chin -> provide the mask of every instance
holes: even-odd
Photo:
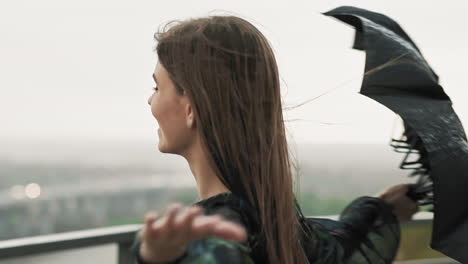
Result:
[[[178,150],[178,144],[169,144],[161,131],[159,134],[159,139],[158,148],[161,153],[175,154],[179,154]],[[171,143],[175,143],[177,142],[173,142]]]
[[[166,149],[165,151],[165,146],[163,138],[159,129],[158,130],[158,136],[159,140],[158,144],[158,148],[161,153],[167,153]]]
[[[160,141],[158,145],[158,148],[161,153],[168,153],[168,151],[165,145],[166,144],[164,144]]]
[[[169,148],[171,147],[167,145],[165,141],[161,141],[161,139],[158,145],[158,148],[161,153],[175,154],[173,149]]]

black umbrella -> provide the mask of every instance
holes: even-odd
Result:
[[[417,176],[418,180],[408,195],[422,204],[433,204],[434,215],[431,247],[462,263],[468,263],[468,144],[462,124],[452,107],[452,102],[438,83],[438,77],[430,67],[415,44],[395,21],[384,15],[355,7],[343,6],[323,14],[334,17],[354,27],[356,31],[354,49],[365,50],[366,54],[365,73],[360,93],[384,105],[403,118],[405,130],[401,139],[393,141],[392,145],[398,151],[402,151],[408,153],[400,168],[414,169],[410,176]],[[408,160],[409,155],[414,152],[418,153],[419,159],[412,161]]]

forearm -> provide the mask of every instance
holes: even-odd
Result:
[[[375,197],[364,196],[356,199],[347,206],[340,215],[340,222],[344,223],[345,234],[344,238],[345,252],[345,257],[353,257],[353,254],[361,256],[374,255],[380,257],[388,263],[394,258],[400,242],[400,227],[398,219],[392,212],[392,207],[383,200]]]

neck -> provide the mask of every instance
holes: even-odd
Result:
[[[201,144],[194,144],[192,148],[183,155],[188,162],[192,173],[197,183],[198,190],[200,198],[203,200],[221,193],[230,192],[228,188],[222,183],[216,174],[215,170],[211,165],[209,161],[208,156],[205,151],[203,151]]]

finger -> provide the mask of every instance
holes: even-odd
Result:
[[[418,212],[419,210],[419,205],[415,202],[412,200],[410,201],[412,201],[411,204],[412,214],[414,214]]]
[[[385,192],[381,192],[375,195],[378,199],[379,198],[384,199],[386,196]]]
[[[194,240],[203,238],[212,235],[212,231],[215,225],[223,220],[223,218],[219,215],[211,215],[209,216],[200,216],[194,219],[193,223],[191,227],[191,239],[195,239]]]
[[[405,184],[399,184],[394,186],[389,189],[389,193],[393,195],[395,194],[399,194],[399,193],[407,191],[409,187],[409,184],[407,183],[403,183]]]
[[[404,196],[406,198],[409,191],[409,188],[410,184],[401,184],[391,187],[385,195],[385,199],[389,200],[390,202],[394,202],[399,199],[400,199]]]
[[[220,215],[213,215],[201,220],[196,223],[194,228],[192,232],[196,237],[192,239],[197,239],[206,237],[211,236],[216,236],[225,239],[237,241],[241,241],[246,239],[247,235],[244,227],[225,219]]]
[[[408,221],[412,220],[413,217],[415,213],[415,211],[409,211],[408,213],[407,211],[406,217],[406,221]]]
[[[172,228],[171,223],[172,220],[177,213],[177,212],[182,206],[181,204],[175,203],[177,204],[172,204],[167,207],[165,216],[152,223],[151,228],[151,235],[154,237],[159,237],[160,239],[164,239],[169,236],[171,236],[173,232]]]
[[[154,211],[151,211],[147,213],[144,218],[144,224],[146,225],[150,225],[157,219],[158,215],[158,213]]]
[[[399,185],[394,185],[383,190],[377,193],[375,196],[384,200],[389,198],[390,197],[395,195],[403,190],[404,190],[406,184],[397,184]]]
[[[151,211],[146,214],[144,218],[144,224],[142,234],[144,237],[148,235],[152,235],[152,226],[156,220],[158,216],[158,213],[153,211]]]
[[[409,183],[405,184],[402,184],[399,189],[400,191],[405,193],[409,191],[410,185]]]
[[[168,206],[167,217],[165,225],[167,231],[172,231],[172,230],[174,226],[174,221],[176,217],[179,213],[181,211],[184,209],[182,205],[178,203],[174,203],[176,204],[170,204],[172,205]]]
[[[203,213],[203,208],[200,206],[194,206],[186,208],[183,213],[179,214],[177,218],[175,219],[175,223],[174,225],[176,229],[180,229],[187,230],[191,228],[192,223],[195,218]]]
[[[213,231],[213,235],[226,239],[236,241],[242,241],[246,240],[247,236],[247,234],[245,228],[237,224],[231,222],[225,221],[224,222],[218,223],[215,227]]]
[[[384,194],[387,192],[388,188],[386,189],[382,189],[376,193],[375,192],[374,197],[383,198]]]
[[[412,186],[416,185],[412,183],[405,183],[407,184],[403,184],[402,188],[401,186],[401,191],[405,193],[406,194],[411,190]]]
[[[187,207],[184,211],[177,215],[176,220],[175,218],[173,228],[174,232],[171,237],[178,240],[185,241],[191,240],[193,239],[192,230],[192,223],[194,219],[202,213],[201,207],[197,206],[198,207]]]

